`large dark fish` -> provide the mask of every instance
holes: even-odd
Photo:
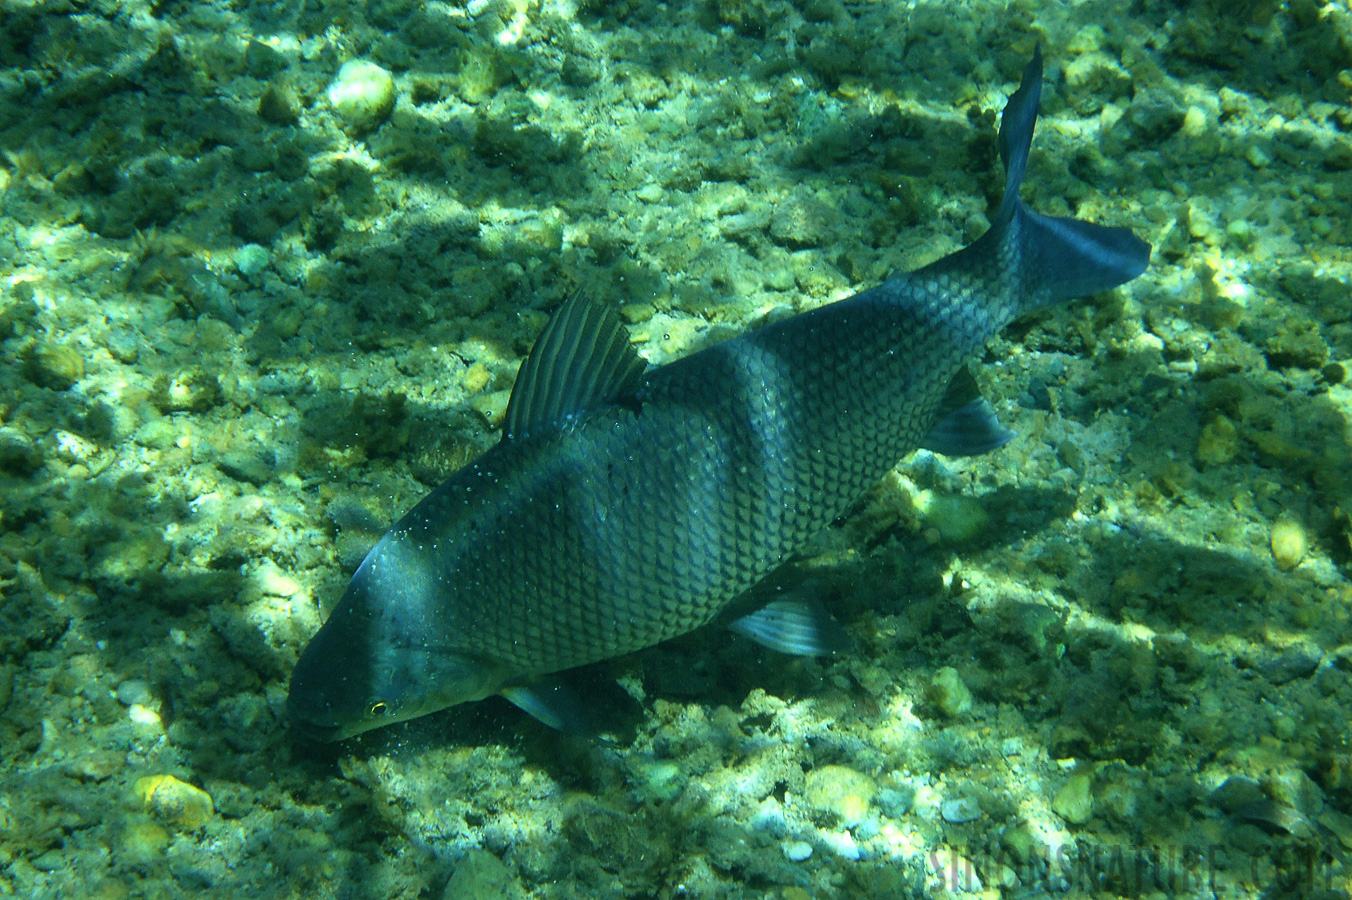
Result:
[[[337,739],[499,692],[550,724],[567,726],[570,715],[537,688],[539,676],[644,648],[712,622],[738,597],[844,512],[905,455],[921,446],[952,455],[986,452],[1010,439],[976,389],[967,365],[986,340],[1021,313],[1123,284],[1145,271],[1151,247],[1127,230],[1031,213],[1018,197],[1038,110],[1042,57],[1036,52],[1003,115],[998,144],[1008,175],[1003,201],[988,232],[963,250],[847,299],[783,320],[647,372],[615,315],[578,296],[561,304],[530,353],[513,388],[502,441],[428,495],[385,535],[360,565],[340,603],[303,652],[291,678],[288,712],[298,730],[317,739]],[[829,628],[806,606],[784,600],[738,619],[734,628],[789,652],[817,652],[830,645]]]

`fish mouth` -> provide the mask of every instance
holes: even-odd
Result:
[[[348,736],[347,730],[342,724],[332,724],[320,723],[309,719],[299,712],[293,704],[288,703],[287,710],[287,716],[290,729],[305,739],[315,742],[324,743],[329,743],[341,740]]]

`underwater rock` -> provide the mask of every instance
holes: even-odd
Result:
[[[792,862],[803,862],[810,858],[813,852],[813,848],[811,844],[805,841],[795,841],[793,842],[786,842],[782,847],[785,857]]]
[[[442,900],[511,900],[520,896],[520,890],[505,865],[490,852],[479,849],[471,849],[457,864],[442,896]]]
[[[1237,428],[1231,420],[1222,414],[1217,414],[1215,418],[1203,428],[1199,437],[1196,455],[1198,462],[1207,466],[1227,465],[1237,457],[1240,447],[1240,442]]]
[[[1104,52],[1096,50],[1081,54],[1065,66],[1064,71],[1067,103],[1081,116],[1096,114],[1107,103],[1130,95],[1132,84],[1131,75],[1114,59]]]
[[[27,475],[39,468],[43,462],[43,455],[41,449],[30,437],[14,427],[6,426],[0,428],[0,469],[21,475]]]
[[[835,814],[848,826],[861,821],[867,814],[869,805],[878,789],[873,779],[853,769],[838,765],[829,765],[814,769],[807,773],[803,798],[806,805],[817,812]]]
[[[1283,516],[1271,528],[1270,541],[1272,553],[1278,567],[1284,570],[1290,570],[1299,565],[1308,552],[1308,538],[1302,525],[1295,519]]]
[[[38,346],[26,360],[25,373],[34,384],[56,390],[66,390],[84,376],[84,364],[81,355],[70,346],[43,342]]]
[[[968,712],[972,706],[972,695],[955,668],[943,666],[932,679],[928,692],[929,698],[945,716],[952,718]]]
[[[118,684],[115,690],[115,695],[118,701],[126,706],[140,705],[147,706],[155,700],[152,686],[148,681],[141,679],[129,679]]]
[[[976,797],[964,796],[943,801],[940,808],[941,815],[945,822],[952,824],[960,824],[977,820],[984,814]]]
[[[1079,825],[1089,821],[1093,812],[1093,799],[1091,789],[1091,777],[1086,773],[1081,772],[1072,775],[1057,793],[1052,802],[1052,809],[1069,823]]]
[[[165,823],[184,830],[195,830],[205,824],[214,815],[214,806],[210,795],[198,788],[186,783],[171,775],[155,775],[138,779],[134,787],[135,792],[149,810]]]
[[[218,378],[198,366],[191,366],[171,376],[161,375],[155,380],[152,401],[161,412],[204,412],[216,404],[222,395]]]
[[[300,106],[293,92],[284,85],[270,84],[260,98],[258,106],[258,114],[260,118],[272,124],[284,126],[294,125],[298,121]]]
[[[360,131],[368,130],[384,122],[394,109],[396,96],[394,80],[390,73],[378,65],[364,60],[351,60],[343,64],[328,91],[329,101],[337,117],[350,127]]]

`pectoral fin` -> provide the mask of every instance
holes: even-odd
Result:
[[[557,730],[588,737],[596,736],[575,694],[561,682],[554,680],[538,680],[527,685],[505,686],[500,692],[504,698],[534,718],[546,725]]]

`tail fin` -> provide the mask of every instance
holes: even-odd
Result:
[[[1042,78],[1042,59],[1040,46],[1025,70],[1019,89],[1010,97],[1002,115],[998,141],[1000,154],[1007,172],[1005,194],[988,232],[958,255],[973,257],[991,254],[997,259],[1013,260],[1022,282],[1018,313],[1116,287],[1137,277],[1148,267],[1151,246],[1125,228],[1103,226],[1067,217],[1044,216],[1026,208],[1019,196],[1038,113]]]

